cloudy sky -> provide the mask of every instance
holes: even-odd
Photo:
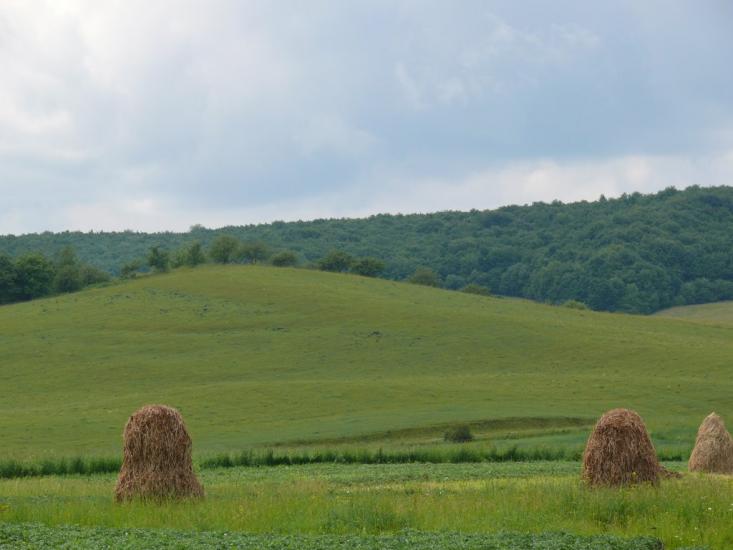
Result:
[[[492,208],[511,203],[588,199],[673,186],[733,184],[733,3],[727,0],[562,1],[415,0],[283,1],[3,0],[0,6],[0,234],[72,229],[184,230],[197,222],[211,227],[281,220],[363,216],[379,212],[423,212],[450,209]]]

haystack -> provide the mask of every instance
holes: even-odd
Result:
[[[691,471],[726,474],[733,474],[733,439],[727,430],[721,417],[713,412],[704,419],[698,431],[694,448],[688,463],[688,469]]]
[[[204,491],[193,471],[191,454],[192,442],[180,413],[176,409],[163,405],[149,405],[141,408],[130,417],[124,429],[123,436],[124,442],[123,461],[115,491],[117,502],[135,498],[152,499],[184,498],[191,497],[196,498],[204,496]]]
[[[661,470],[654,448],[642,419],[636,412],[625,409],[615,409],[605,413],[598,421],[588,440],[583,457],[582,477],[590,486],[620,486],[648,482],[657,485]]]

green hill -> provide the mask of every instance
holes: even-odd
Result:
[[[0,297],[3,283],[2,252],[14,256],[40,251],[51,258],[67,245],[75,247],[81,260],[117,274],[122,264],[145,257],[150,247],[157,246],[173,251],[197,240],[207,246],[219,235],[228,234],[245,241],[262,241],[273,252],[290,248],[302,263],[314,262],[335,248],[359,257],[374,256],[386,262],[385,277],[398,281],[407,278],[420,266],[428,266],[438,273],[442,287],[456,289],[471,283],[489,287],[495,294],[520,297],[551,303],[579,300],[596,310],[648,313],[672,306],[733,299],[733,261],[730,254],[730,236],[733,232],[733,187],[692,188],[681,191],[671,188],[649,196],[635,193],[615,199],[565,204],[558,202],[506,207],[491,211],[447,212],[416,215],[378,215],[363,219],[340,219],[227,227],[216,230],[195,227],[188,233],[48,233],[18,236],[0,236]]]
[[[725,301],[721,302],[675,307],[656,312],[656,316],[674,318],[696,321],[715,323],[733,323],[733,301]]]
[[[188,421],[199,453],[236,449],[255,444],[336,438],[462,421],[509,418],[591,418],[617,405],[637,408],[657,435],[666,434],[690,441],[700,420],[712,410],[732,415],[730,366],[733,355],[733,329],[657,318],[580,311],[519,300],[491,298],[362,277],[283,268],[232,266],[183,270],[59,297],[0,307],[0,457],[119,453],[121,429],[129,414],[144,403],[162,402],[179,407]]]

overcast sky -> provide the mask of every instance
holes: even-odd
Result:
[[[266,1],[4,0],[0,4],[0,234],[73,229],[185,230],[196,222],[211,227],[283,220],[362,216],[380,212],[414,212],[495,207],[537,201],[593,199],[629,191],[654,191],[669,186],[733,184],[733,2],[717,1],[447,1]]]

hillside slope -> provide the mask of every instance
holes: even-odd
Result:
[[[217,235],[229,234],[243,240],[262,240],[273,251],[292,248],[303,262],[313,262],[336,248],[358,256],[374,256],[386,261],[385,277],[399,280],[411,275],[418,266],[427,266],[439,273],[443,287],[458,288],[471,282],[487,286],[496,294],[528,298],[558,304],[570,299],[579,300],[596,310],[649,313],[672,306],[733,299],[733,257],[730,253],[730,236],[733,232],[733,187],[691,188],[681,191],[670,189],[651,195],[631,194],[618,199],[564,204],[558,202],[506,207],[491,211],[449,212],[419,215],[379,215],[364,219],[323,220],[230,227],[214,230],[198,227],[187,233],[63,233],[0,237],[0,251],[15,256],[36,250],[52,256],[68,244],[75,247],[82,260],[116,273],[128,261],[144,257],[151,246],[158,245],[173,250],[197,240],[208,246]]]
[[[183,270],[65,296],[0,307],[0,443],[2,456],[118,452],[121,430],[128,415],[141,404],[161,402],[179,407],[189,423],[199,452],[240,448],[250,444],[353,435],[460,420],[514,417],[594,417],[610,407],[634,406],[657,431],[683,432],[692,439],[698,422],[712,410],[731,415],[733,383],[728,373],[733,355],[733,329],[656,318],[596,313],[515,300],[490,298],[380,280],[305,270],[236,266]]]
[[[681,319],[692,321],[733,324],[733,301],[723,301],[703,304],[684,306],[680,306],[659,311],[655,315],[661,317],[665,317]]]

